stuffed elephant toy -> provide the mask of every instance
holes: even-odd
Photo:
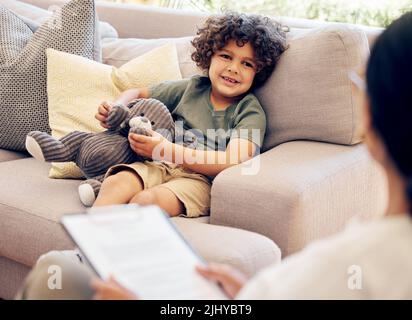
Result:
[[[145,160],[131,149],[128,139],[129,131],[139,134],[150,135],[148,129],[158,132],[170,141],[181,141],[186,147],[196,148],[197,142],[196,135],[189,131],[177,130],[169,110],[163,103],[154,99],[135,99],[126,106],[120,105],[113,106],[108,115],[107,122],[109,129],[99,133],[89,133],[77,131],[72,132],[58,140],[45,132],[33,131],[26,136],[26,149],[36,159],[48,162],[74,162],[81,170],[87,179],[79,185],[79,194],[81,202],[86,206],[92,206],[98,194],[106,172],[112,166],[118,164],[128,164]]]

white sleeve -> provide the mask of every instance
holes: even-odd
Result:
[[[309,246],[307,249],[286,259],[279,265],[268,267],[260,272],[245,285],[235,298],[248,300],[259,299],[346,299],[361,298],[362,292],[357,292],[348,288],[348,276],[347,271],[350,264],[344,263],[345,259],[341,259],[339,255],[340,251],[323,250],[319,250],[315,247]]]

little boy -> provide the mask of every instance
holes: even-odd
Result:
[[[151,87],[125,90],[114,103],[103,102],[99,107],[96,116],[103,127],[107,128],[106,118],[110,109],[115,104],[126,104],[131,100],[137,98],[154,98],[165,104],[170,110],[175,121],[181,121],[185,130],[195,130],[199,142],[198,147],[194,150],[177,143],[171,143],[155,131],[151,137],[133,134],[129,135],[130,147],[138,154],[156,161],[148,161],[125,165],[118,165],[109,169],[94,206],[98,206],[129,203],[137,203],[141,205],[155,204],[161,207],[171,216],[183,215],[194,217],[209,214],[211,180],[222,170],[250,159],[257,153],[262,145],[266,127],[266,118],[262,107],[252,91],[263,84],[274,69],[278,58],[286,48],[285,35],[280,25],[267,18],[257,15],[236,14],[231,12],[210,17],[198,31],[197,37],[191,42],[195,49],[192,58],[200,68],[204,70],[207,76],[197,76],[179,81],[167,81]]]

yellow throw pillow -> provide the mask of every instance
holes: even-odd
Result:
[[[118,68],[93,61],[82,57],[51,49],[46,49],[47,59],[47,80],[49,123],[52,130],[52,136],[59,138],[73,131],[94,132],[99,132],[104,130],[94,116],[100,103],[104,101],[114,101],[122,91],[132,88],[145,87],[167,80],[178,80],[182,79],[179,66],[176,48],[174,44],[168,44],[152,50],[132,60]],[[49,178],[79,178],[84,177],[80,169],[72,162],[65,163],[52,163],[52,167],[49,173]]]

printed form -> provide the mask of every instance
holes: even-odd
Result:
[[[87,214],[64,215],[61,222],[67,231],[95,271],[103,279],[107,279],[111,275],[120,283],[143,299],[227,299],[226,295],[216,284],[205,279],[195,270],[195,266],[204,263],[201,259],[185,241],[164,212],[158,206],[147,206],[143,207],[132,205],[126,206],[115,206],[99,209]]]

